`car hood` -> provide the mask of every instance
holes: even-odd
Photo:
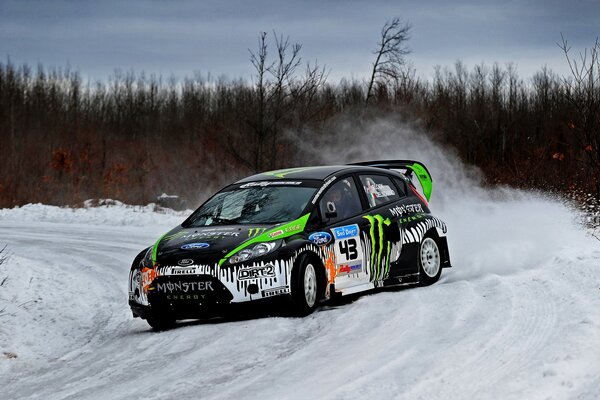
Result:
[[[196,262],[208,262],[212,259],[218,260],[231,251],[239,246],[244,242],[263,233],[276,225],[226,225],[222,226],[217,226],[190,228],[185,228],[180,226],[170,231],[159,240],[156,246],[156,260],[159,264],[176,263],[182,258],[192,259]]]

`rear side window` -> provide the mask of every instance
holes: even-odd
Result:
[[[393,201],[398,200],[400,197],[397,192],[396,188],[388,177],[381,175],[360,175],[359,177],[369,203],[369,207],[374,207]]]

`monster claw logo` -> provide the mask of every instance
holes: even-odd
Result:
[[[391,223],[389,218],[384,219],[381,215],[378,214],[373,216],[362,216],[370,222],[370,237],[371,245],[369,270],[370,270],[371,281],[374,282],[384,279],[389,275],[391,246],[391,241],[384,241],[384,225],[388,227]],[[382,256],[385,248],[386,254],[384,261],[386,265],[382,265]]]
[[[253,237],[263,233],[266,229],[267,228],[250,228],[248,232],[248,237]]]

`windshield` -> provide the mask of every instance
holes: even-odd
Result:
[[[198,227],[220,225],[243,224],[273,224],[287,222],[298,218],[315,192],[317,188],[296,186],[261,186],[244,188],[240,187],[218,193],[193,213],[184,223],[183,227]]]

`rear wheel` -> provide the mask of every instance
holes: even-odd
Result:
[[[322,286],[319,282],[318,266],[309,256],[303,256],[295,267],[292,276],[291,295],[294,314],[300,316],[304,316],[313,312],[317,305],[322,293]]]
[[[438,244],[433,238],[428,236],[424,238],[420,245],[419,249],[418,258],[421,284],[428,285],[435,283],[440,278],[441,272],[441,255]]]

